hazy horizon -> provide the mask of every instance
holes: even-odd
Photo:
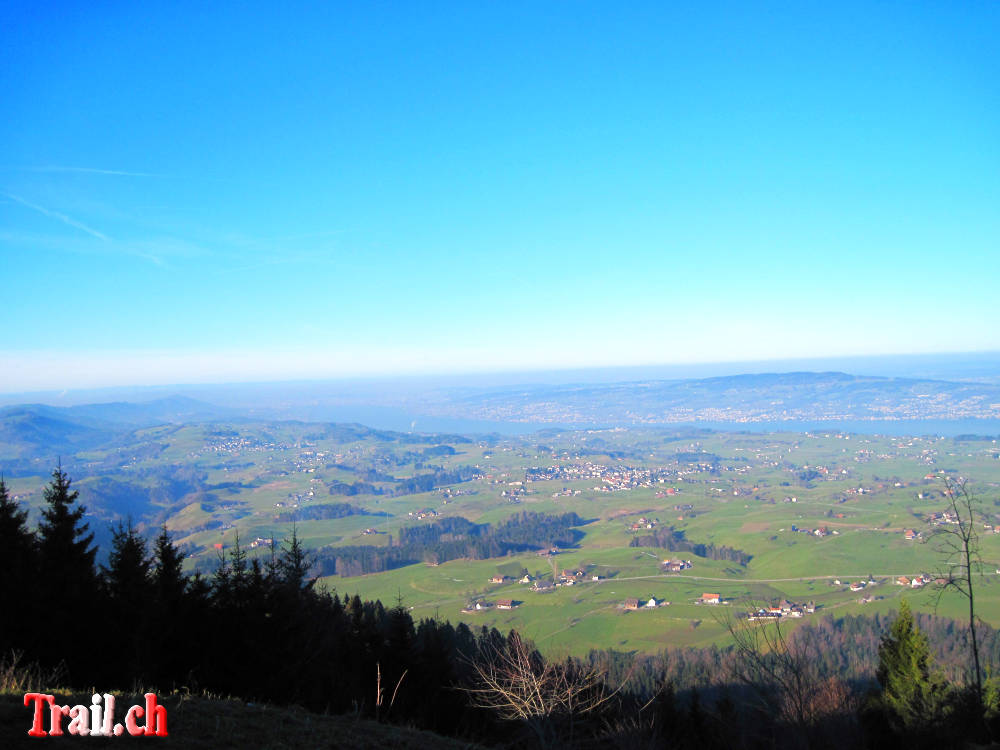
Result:
[[[647,380],[687,380],[735,375],[792,372],[845,372],[851,375],[996,383],[1000,380],[1000,351],[933,354],[916,354],[690,363],[561,369],[484,371],[420,374],[387,374],[333,378],[250,379],[238,381],[155,383],[130,383],[83,387],[0,391],[0,405],[34,402],[55,405],[94,403],[103,400],[145,401],[166,396],[198,394],[201,398],[210,399],[208,394],[225,395],[227,390],[236,392],[259,389],[294,392],[319,388],[324,391],[348,393],[383,392],[412,392],[421,388],[496,387],[530,385],[564,385],[576,383],[608,383]]]

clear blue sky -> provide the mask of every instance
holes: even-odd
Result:
[[[879,353],[1000,350],[997,300],[1000,263],[1000,9],[998,3],[631,3],[380,3],[255,4],[6,2],[0,9],[0,247],[3,284],[0,390],[397,372],[696,362]]]

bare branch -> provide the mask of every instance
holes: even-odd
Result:
[[[596,668],[576,662],[558,663],[545,660],[513,630],[502,646],[480,644],[480,652],[470,662],[474,676],[473,684],[463,688],[475,705],[494,711],[501,719],[524,722],[535,734],[541,744],[559,743],[559,736],[554,736],[553,721],[557,719],[566,720],[572,728],[573,720],[595,712],[617,695],[631,676],[630,671],[615,690],[610,690],[604,681],[604,673]]]
[[[796,727],[808,736],[823,718],[839,711],[846,711],[851,698],[850,690],[839,678],[824,676],[819,669],[819,648],[815,640],[804,636],[804,630],[792,635],[778,617],[769,621],[752,621],[748,619],[735,619],[728,613],[720,622],[729,632],[735,645],[735,659],[732,665],[733,676],[753,690],[760,702],[760,707],[789,725]],[[757,612],[764,608],[760,602],[747,601],[748,612]]]
[[[978,529],[983,520],[981,502],[969,488],[967,479],[962,477],[956,478],[945,476],[943,480],[946,505],[929,540],[934,540],[942,559],[942,569],[937,577],[939,587],[935,601],[935,610],[946,590],[954,590],[967,600],[968,604],[973,684],[981,707],[983,697],[982,672],[976,627],[978,619],[975,609],[975,580],[983,576]]]

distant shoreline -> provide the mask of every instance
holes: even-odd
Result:
[[[443,432],[465,434],[499,433],[506,435],[526,435],[547,430],[601,429],[619,427],[638,430],[706,429],[729,432],[790,432],[839,431],[860,434],[903,436],[910,435],[932,435],[951,437],[965,434],[1000,438],[1000,420],[991,418],[887,420],[804,420],[741,422],[681,422],[632,424],[600,423],[561,424],[555,423],[480,420],[417,414],[397,407],[345,407],[328,409],[325,417],[334,416],[333,422],[356,422],[372,428],[406,432]]]

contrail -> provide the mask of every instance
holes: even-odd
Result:
[[[30,202],[10,193],[3,193],[3,195],[25,206],[51,218],[55,219],[89,234],[104,241],[110,240],[106,235],[90,227],[67,216]]]
[[[311,239],[336,235],[345,233],[349,231],[345,229],[336,229],[316,232],[279,236],[249,239],[241,242],[238,241],[234,243],[240,246],[245,247],[288,241],[292,241],[304,239]]]
[[[60,166],[28,166],[24,167],[14,167],[17,169],[35,172],[69,172],[108,175],[136,177],[143,177],[160,178],[165,176],[163,175],[149,173],[82,167]]]

